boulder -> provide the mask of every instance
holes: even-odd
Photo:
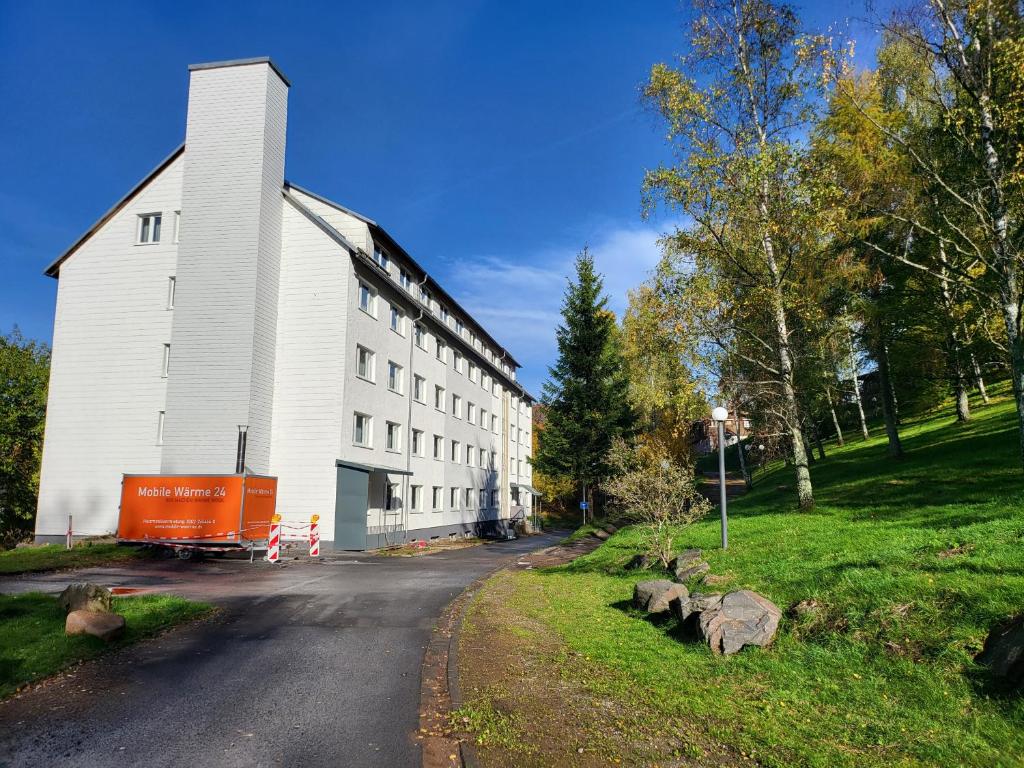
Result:
[[[642,581],[635,585],[633,603],[635,607],[651,613],[662,613],[670,610],[670,603],[677,598],[688,599],[688,591],[684,585],[667,580]]]
[[[700,613],[698,620],[698,632],[715,653],[734,654],[746,645],[767,646],[773,641],[782,613],[773,603],[757,593],[747,590],[727,593],[717,605],[708,608]]]
[[[74,610],[69,613],[66,620],[65,631],[67,635],[74,635],[87,634],[97,637],[106,642],[116,639],[123,634],[126,624],[125,618],[121,615],[112,613],[86,610]]]
[[[702,561],[674,570],[676,580],[680,582],[684,582],[690,579],[707,573],[710,569],[710,565],[703,561]]]
[[[603,530],[609,534],[612,535],[616,533],[618,529],[615,525],[611,524],[607,524],[603,526]]]
[[[672,601],[670,608],[673,614],[680,622],[684,622],[693,615],[701,613],[720,604],[723,595],[715,593],[710,594],[694,593],[685,598],[679,598]]]
[[[650,568],[656,561],[652,556],[644,554],[637,554],[626,563],[625,568],[628,570],[645,570]]]
[[[986,639],[982,652],[977,656],[976,661],[988,667],[993,677],[1001,682],[1016,688],[1024,687],[1024,614],[993,628]]]
[[[112,609],[112,596],[110,591],[104,587],[91,583],[75,583],[68,586],[61,594],[58,599],[59,604],[67,614],[79,610],[110,613]]]
[[[610,534],[602,529],[597,529],[592,532],[592,535],[603,541],[604,541],[610,538]]]

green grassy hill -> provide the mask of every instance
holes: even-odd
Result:
[[[812,466],[817,507],[811,514],[795,511],[791,472],[779,466],[756,478],[757,488],[731,505],[729,551],[720,551],[717,515],[680,532],[677,545],[702,547],[715,575],[725,579],[713,591],[748,588],[761,592],[786,611],[802,601],[813,601],[813,609],[799,617],[789,612],[772,649],[749,649],[731,658],[714,657],[704,645],[680,640],[673,622],[651,623],[625,607],[635,581],[652,576],[625,572],[622,567],[640,546],[637,530],[623,529],[594,553],[563,568],[515,575],[522,585],[541,589],[545,600],[532,612],[559,632],[568,646],[608,670],[602,694],[625,700],[642,695],[644,711],[702,729],[720,743],[764,765],[1024,765],[1024,701],[996,692],[973,660],[992,624],[1024,611],[1024,474],[1020,468],[1013,402],[1004,388],[988,407],[976,406],[972,423],[957,426],[949,411],[904,426],[905,459],[888,460],[881,430],[869,442],[854,440]]]

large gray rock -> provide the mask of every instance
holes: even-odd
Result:
[[[104,587],[91,583],[75,583],[68,586],[61,594],[58,599],[59,604],[66,613],[81,610],[109,613],[112,609],[112,593]]]
[[[736,653],[746,645],[767,646],[773,641],[782,613],[773,603],[757,593],[747,590],[727,593],[717,605],[712,606],[701,612],[698,618],[698,628],[700,635],[716,653],[729,654]]]
[[[710,594],[694,593],[685,598],[678,598],[672,601],[670,609],[678,621],[684,622],[695,614],[699,614],[711,608],[718,606],[722,599],[722,595],[715,593]]]
[[[1016,688],[1024,687],[1024,614],[992,629],[987,638],[982,651],[976,659],[979,663],[988,666],[993,677]]]
[[[710,570],[710,565],[702,561],[683,566],[674,570],[676,581],[683,582],[706,573]]]
[[[67,635],[75,635],[88,634],[99,638],[105,642],[109,642],[121,636],[125,630],[126,622],[125,618],[118,614],[85,610],[74,610],[67,615],[65,631]]]
[[[651,580],[637,583],[634,588],[633,603],[635,607],[650,613],[662,613],[669,610],[671,602],[678,598],[688,598],[688,591],[684,585],[667,580]]]

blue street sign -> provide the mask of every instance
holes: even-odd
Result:
[[[588,502],[584,501],[580,501],[580,509],[583,510],[587,510],[588,508]]]

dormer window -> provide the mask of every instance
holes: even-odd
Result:
[[[385,251],[375,244],[374,247],[374,259],[385,272],[390,272],[390,260],[386,251]]]
[[[404,289],[409,290],[411,286],[411,279],[409,273],[405,270],[401,268],[399,276],[399,280],[400,284]]]
[[[162,217],[161,213],[152,213],[148,214],[138,215],[137,244],[154,244],[160,242],[160,237]]]

